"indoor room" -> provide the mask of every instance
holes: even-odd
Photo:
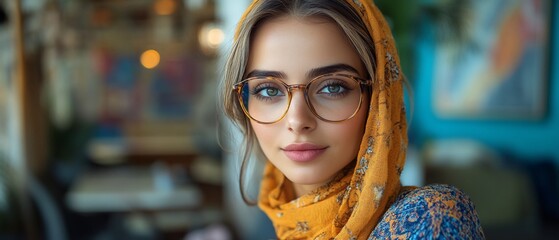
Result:
[[[224,112],[228,105],[221,92],[238,90],[238,101],[251,124],[258,124],[237,85],[226,85],[233,43],[242,37],[242,25],[237,25],[251,0],[0,0],[0,239],[86,239],[97,240],[120,239],[183,239],[187,240],[278,239],[273,222],[259,206],[247,204],[246,200],[258,201],[261,179],[265,178],[266,149],[258,147],[245,166],[241,163],[246,150],[248,133]],[[381,11],[393,38],[399,59],[395,70],[391,54],[386,54],[386,65],[380,66],[384,74],[397,75],[402,78],[407,142],[401,146],[406,164],[398,169],[401,186],[420,186],[449,184],[464,192],[472,202],[486,239],[556,239],[559,235],[559,68],[559,4],[551,0],[436,0],[430,1],[370,0]],[[285,114],[289,117],[297,97],[292,83],[284,115],[267,126],[281,123]],[[314,107],[312,92],[305,88],[305,100],[318,122],[323,121],[319,107]],[[373,41],[377,48],[393,40]],[[392,138],[386,136],[385,141],[388,146]],[[363,100],[360,94],[358,112]],[[363,164],[353,157],[354,164]]]

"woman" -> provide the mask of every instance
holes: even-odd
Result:
[[[310,0],[256,0],[247,10],[239,23],[226,68],[222,95],[226,114],[236,122],[245,136],[245,149],[241,174],[241,187],[247,160],[254,156],[263,156],[267,161],[257,203],[273,222],[278,239],[321,239],[414,238],[436,238],[441,237],[484,238],[473,206],[464,194],[452,187],[437,185],[420,188],[402,187],[398,178],[404,165],[407,137],[402,85],[404,80],[392,35],[380,11],[369,1],[347,0],[328,1]]]

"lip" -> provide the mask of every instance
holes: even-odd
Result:
[[[320,155],[325,152],[328,147],[326,146],[322,146],[310,143],[298,143],[296,144],[291,144],[281,149],[288,158],[294,161],[299,162],[307,162],[311,161],[315,159]]]

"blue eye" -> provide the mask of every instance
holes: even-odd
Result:
[[[283,89],[282,89],[277,85],[279,84],[272,83],[266,82],[268,83],[263,83],[258,85],[251,91],[251,95],[260,100],[266,100],[266,101],[278,98],[279,97],[285,96]]]
[[[266,87],[261,89],[256,93],[258,94],[265,97],[271,97],[278,96],[280,93],[279,89],[271,87]]]
[[[346,90],[344,87],[338,84],[330,84],[321,89],[320,93],[327,93],[332,94],[341,93]]]
[[[321,83],[322,86],[317,93],[319,94],[336,95],[340,95],[345,94],[349,89],[344,85],[346,84],[342,81],[338,81],[332,80],[334,81],[329,81],[322,84]]]

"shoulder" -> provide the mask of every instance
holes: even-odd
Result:
[[[449,185],[435,184],[418,188],[403,190],[384,215],[371,234],[369,239],[384,238],[425,239],[484,239],[483,233],[474,205],[466,194],[454,187]]]

